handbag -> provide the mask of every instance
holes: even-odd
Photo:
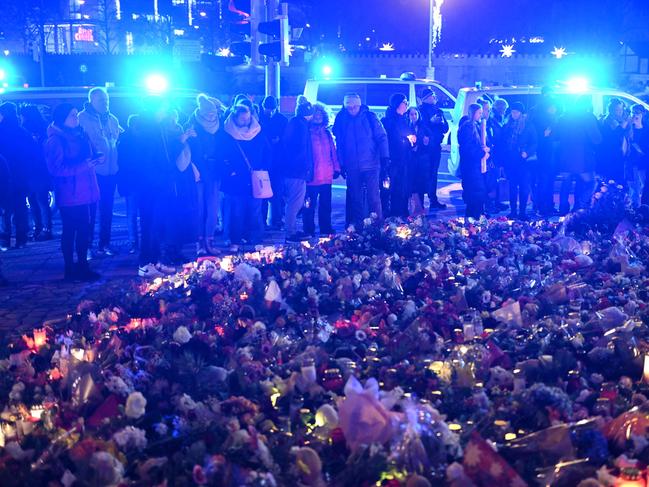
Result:
[[[268,199],[274,197],[269,174],[267,170],[253,170],[246,155],[238,141],[235,141],[250,172],[253,198],[258,199]]]

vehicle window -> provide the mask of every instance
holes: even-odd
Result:
[[[404,83],[369,83],[365,86],[367,90],[365,103],[370,106],[386,106],[389,104],[389,100],[392,95],[396,93],[401,93],[408,97],[409,97],[409,85]]]
[[[419,102],[421,99],[421,94],[424,89],[428,87],[432,88],[435,92],[437,96],[438,100],[437,105],[441,108],[447,108],[452,109],[455,105],[455,101],[451,98],[443,91],[437,86],[432,84],[417,84],[415,87],[417,99]]]
[[[344,95],[351,93],[358,93],[361,97],[362,103],[367,103],[365,93],[365,85],[360,83],[321,83],[318,88],[317,99],[318,101],[327,105],[338,106],[342,106]]]

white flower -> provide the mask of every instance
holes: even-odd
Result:
[[[65,487],[70,487],[75,483],[77,479],[76,478],[70,471],[66,469],[63,475],[60,480],[61,484]]]
[[[110,392],[119,395],[126,396],[132,392],[132,387],[129,387],[123,379],[119,376],[113,375],[104,383]]]
[[[90,467],[95,471],[95,478],[97,485],[105,485],[110,486],[118,484],[122,480],[124,473],[124,467],[114,456],[107,452],[103,451],[100,451],[93,453],[89,463]]]
[[[114,434],[113,439],[120,448],[125,449],[130,449],[143,450],[147,444],[146,434],[144,430],[131,426],[127,426]]]
[[[126,402],[125,411],[126,416],[130,418],[136,419],[144,415],[147,402],[145,397],[141,393],[136,391],[130,394],[129,395]]]
[[[174,341],[181,344],[185,344],[191,340],[192,336],[188,329],[184,326],[181,326],[174,332],[173,337]]]
[[[185,413],[191,411],[196,410],[197,404],[188,394],[184,394],[178,398],[178,408],[180,411]]]

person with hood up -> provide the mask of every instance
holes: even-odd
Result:
[[[310,123],[310,128],[314,168],[314,175],[312,180],[307,183],[306,198],[303,213],[304,233],[312,237],[315,233],[315,208],[318,207],[318,223],[321,236],[334,234],[331,222],[332,183],[340,174],[340,166],[338,160],[333,136],[329,128],[329,115],[326,106],[320,102],[313,105],[314,113]]]
[[[113,208],[117,183],[118,164],[117,141],[122,130],[116,117],[109,111],[109,96],[105,89],[100,87],[95,87],[88,92],[88,101],[83,110],[79,114],[79,121],[81,126],[88,135],[97,152],[105,154],[105,163],[97,167],[97,178],[100,190],[100,200],[98,205],[99,217],[99,239],[97,251],[99,255],[113,256],[115,252],[110,246]],[[94,239],[94,214],[90,238],[91,247]]]
[[[382,195],[382,203],[383,215],[405,218],[409,216],[408,200],[410,193],[409,169],[412,163],[412,159],[417,138],[409,123],[406,113],[408,109],[408,99],[404,94],[396,93],[391,96],[386,114],[382,121],[388,137],[389,149],[391,163],[388,172],[390,183],[389,189],[385,188]]]
[[[286,201],[285,218],[286,242],[298,242],[307,238],[306,234],[297,231],[297,216],[300,210],[304,206],[306,193],[306,183],[313,180],[314,170],[314,165],[311,136],[308,122],[313,118],[314,110],[312,104],[301,94],[297,99],[295,116],[289,120],[283,138],[283,146],[284,154],[280,171],[284,179],[284,193]]]
[[[53,179],[56,201],[61,215],[62,225],[61,243],[64,260],[64,280],[95,280],[99,278],[98,274],[89,268],[87,258],[92,211],[100,196],[95,170],[96,166],[104,163],[104,156],[95,152],[89,138],[80,126],[77,109],[69,103],[63,103],[54,108],[52,124],[48,127],[48,138],[45,145],[45,156],[48,169]],[[77,261],[74,264],[74,251],[76,247]]]
[[[383,217],[380,196],[381,176],[382,168],[387,169],[390,163],[390,156],[387,135],[383,126],[375,115],[366,105],[362,105],[360,95],[353,93],[344,96],[343,109],[336,115],[333,130],[338,150],[338,155],[343,173],[347,180],[347,218],[348,224],[352,222],[360,227],[368,212],[376,214],[380,221]]]
[[[39,148],[28,132],[20,126],[16,104],[9,102],[5,102],[0,107],[0,154],[6,159],[12,178],[12,185],[9,197],[9,203],[4,215],[4,237],[0,247],[6,249],[10,247],[12,231],[12,219],[15,226],[16,248],[25,247],[28,239],[28,212],[26,202],[30,187],[30,183],[34,175],[34,162],[38,160]]]
[[[473,103],[468,107],[468,115],[459,126],[457,135],[460,155],[459,165],[463,191],[462,197],[466,205],[466,217],[479,218],[484,215],[487,192],[484,173],[482,171],[482,158],[489,153],[489,147],[483,146],[480,133],[480,125],[483,115],[481,105]]]
[[[261,126],[251,112],[249,107],[244,105],[236,105],[224,123],[223,131],[219,131],[220,167],[222,186],[226,199],[224,208],[228,229],[231,251],[237,252],[244,243],[255,245],[261,243],[262,231],[261,199],[254,198],[250,174],[254,170],[267,170],[270,164],[271,155],[268,141],[261,133]]]
[[[219,112],[220,103],[215,99],[202,94],[197,97],[197,107],[184,128],[193,128],[197,136],[188,139],[192,162],[196,167],[200,175],[200,179],[197,184],[199,216],[199,233],[196,253],[200,256],[217,253],[212,242],[219,223],[221,181],[218,173],[219,143],[218,131],[220,127]]]
[[[511,106],[509,119],[503,130],[503,157],[505,169],[509,183],[510,213],[508,218],[519,218],[523,220],[528,219],[526,211],[530,192],[530,181],[532,169],[531,162],[536,160],[537,140],[535,131],[525,115],[525,106],[519,102],[515,102]]]
[[[434,202],[437,198],[436,191],[433,193],[432,184],[423,175],[431,174],[431,164],[434,163],[430,154],[432,135],[427,125],[422,121],[421,114],[418,108],[413,106],[409,108],[408,113],[409,123],[416,137],[416,143],[412,160],[411,170],[409,170],[410,188],[413,216],[422,215],[426,213],[424,207],[424,195],[428,193],[430,202]],[[431,204],[428,209],[433,210],[440,207]]]
[[[266,137],[270,143],[272,156],[271,167],[269,174],[273,191],[273,197],[269,200],[264,200],[262,214],[264,218],[264,222],[269,224],[273,228],[277,230],[281,229],[283,224],[285,204],[283,190],[284,182],[281,174],[282,156],[282,140],[288,121],[287,117],[282,114],[279,110],[277,99],[274,96],[270,95],[265,97],[262,103],[259,120],[262,128],[262,132]]]

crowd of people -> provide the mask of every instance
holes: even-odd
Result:
[[[383,119],[368,109],[358,94],[345,95],[341,109],[333,121],[326,106],[299,96],[291,120],[279,112],[277,100],[268,95],[258,107],[246,95],[238,95],[229,107],[204,94],[197,96],[195,112],[182,124],[178,112],[162,97],[151,98],[140,113],[120,121],[111,113],[108,93],[102,88],[91,89],[83,111],[66,102],[54,108],[49,124],[35,105],[0,104],[0,204],[3,209],[4,230],[0,246],[8,250],[15,227],[15,247],[24,247],[28,240],[28,201],[34,225],[32,239],[52,239],[52,212],[49,196],[52,189],[62,222],[61,244],[65,263],[65,280],[93,280],[99,277],[87,263],[95,255],[114,256],[111,244],[113,205],[117,193],[126,199],[130,253],[139,253],[139,276],[156,277],[170,273],[187,258],[181,251],[186,244],[195,243],[197,256],[217,254],[216,238],[224,239],[232,252],[262,243],[264,228],[283,229],[287,243],[332,234],[332,184],[339,176],[346,179],[346,224],[361,225],[368,216],[405,218],[425,214],[446,207],[437,199],[437,180],[443,145],[450,128],[432,88],[419,93],[420,106],[410,106],[406,94],[393,94]],[[545,91],[540,102],[528,112],[520,102],[480,100],[460,122],[457,135],[460,155],[459,168],[467,216],[478,217],[510,209],[510,218],[527,219],[534,213],[544,217],[571,211],[569,195],[575,183],[573,211],[588,206],[597,178],[624,183],[635,205],[649,200],[649,191],[644,183],[649,155],[649,138],[644,107],[636,104],[629,113],[619,99],[610,101],[607,116],[598,121],[582,98],[564,112],[550,92]],[[554,185],[558,176],[561,182],[559,209],[554,206]]]
[[[468,115],[459,123],[458,140],[460,155],[459,174],[462,180],[463,198],[466,204],[466,215],[472,217],[492,214],[509,209],[509,217],[526,220],[534,216],[546,217],[561,215],[589,207],[598,181],[613,181],[625,187],[634,207],[649,202],[649,187],[645,185],[646,173],[649,163],[649,130],[647,126],[647,112],[643,105],[628,107],[617,97],[609,101],[606,115],[598,120],[593,113],[591,101],[586,97],[574,97],[570,106],[564,107],[549,89],[544,89],[539,103],[528,111],[521,102],[513,102],[510,107],[505,99],[499,98],[493,102],[481,99],[469,106]],[[558,209],[554,199],[556,181],[560,184]]]

